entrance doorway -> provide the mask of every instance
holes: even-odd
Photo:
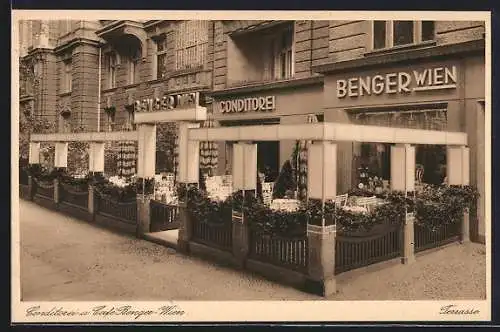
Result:
[[[280,169],[280,141],[257,141],[257,152],[257,164],[258,172],[265,174],[265,182],[273,182],[278,176]],[[220,121],[221,126],[241,126],[264,125],[271,125],[280,124],[280,118],[270,118],[268,119],[236,120],[232,120]],[[230,142],[226,142],[225,155],[225,169],[230,171],[232,160],[232,149],[234,142]]]

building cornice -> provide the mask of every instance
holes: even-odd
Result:
[[[83,44],[87,44],[98,47],[99,46],[103,44],[103,43],[97,40],[90,39],[81,37],[75,37],[66,43],[55,48],[54,47],[54,51],[56,54],[61,53],[78,45]]]
[[[313,71],[319,73],[335,73],[344,72],[357,69],[384,66],[398,63],[399,64],[411,61],[429,59],[438,59],[444,57],[458,57],[467,54],[484,54],[485,46],[485,39],[480,39],[466,42],[407,50],[403,50],[398,52],[389,52],[381,54],[366,54],[365,57],[361,58],[338,62],[332,62],[311,67]]]
[[[140,29],[144,28],[144,27],[143,23],[138,22],[129,20],[120,20],[111,23],[96,31],[96,35],[100,37],[104,38],[105,35],[118,29],[126,27],[126,26],[131,27],[140,28]]]
[[[321,74],[305,78],[284,80],[260,83],[254,83],[243,86],[230,88],[214,91],[209,96],[215,97],[231,95],[244,94],[255,92],[283,89],[293,88],[314,85],[318,85],[323,84],[324,78]]]

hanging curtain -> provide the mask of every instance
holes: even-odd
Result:
[[[302,140],[297,142],[297,152],[298,150],[296,166],[297,164],[297,175],[298,179],[297,184],[298,188],[298,198],[301,200],[305,200],[307,197],[307,153],[308,147],[311,142],[309,141]],[[318,121],[316,115],[308,115],[306,122],[309,123],[317,123]]]
[[[137,155],[136,154],[136,142],[132,141],[119,142],[119,149],[117,165],[118,167],[118,175],[128,178],[132,177],[136,172],[135,168]]]
[[[215,170],[218,164],[218,146],[216,142],[210,141],[200,142],[200,168],[203,174],[211,176],[215,173]],[[202,123],[202,128],[213,128],[217,126],[216,122],[213,118],[213,114],[209,113],[206,121]]]
[[[178,179],[178,175],[179,157],[179,131],[178,133],[179,128],[176,122],[175,127],[175,141],[173,157],[174,159],[173,163],[174,167],[174,183],[176,183]]]

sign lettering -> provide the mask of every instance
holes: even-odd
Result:
[[[267,96],[265,97],[257,97],[240,99],[236,99],[225,101],[219,102],[219,108],[222,113],[236,113],[254,111],[271,111],[275,109],[275,96]]]
[[[456,88],[457,80],[457,70],[455,65],[450,67],[442,67],[430,68],[419,71],[415,70],[408,72],[394,72],[383,75],[379,75],[360,77],[354,77],[346,79],[340,79],[336,81],[337,98],[352,97],[359,97],[367,95],[394,94],[411,93],[411,92],[448,89]]]
[[[191,108],[196,107],[199,103],[199,92],[194,92],[192,93],[181,94],[171,95],[166,95],[161,98],[149,98],[141,100],[136,100],[134,104],[134,110],[137,112],[145,112],[162,111],[185,108]]]

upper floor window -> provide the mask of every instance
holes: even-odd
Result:
[[[71,60],[67,60],[63,62],[62,88],[62,92],[71,92],[72,90],[72,64]]]
[[[155,40],[156,46],[156,79],[160,79],[165,77],[167,73],[167,38],[164,36],[156,41]]]
[[[135,50],[132,55],[132,56],[129,57],[128,66],[128,82],[129,84],[133,84],[139,82],[139,66],[141,57],[140,50]]]
[[[276,78],[281,79],[285,79],[289,78],[293,76],[293,27],[289,26],[279,34],[278,48],[277,57],[278,66],[279,70]]]
[[[373,21],[373,49],[379,49],[388,48],[396,46],[407,45],[433,40],[435,35],[434,28],[434,21]]]
[[[115,88],[116,84],[117,68],[119,64],[118,61],[118,57],[115,53],[111,52],[106,55],[106,59],[107,79],[107,88]]]
[[[414,26],[413,21],[393,21],[393,44],[394,46],[410,44],[414,43]]]
[[[176,70],[196,67],[204,64],[207,56],[208,34],[209,21],[181,21],[178,25],[175,47],[175,66]]]
[[[422,21],[421,24],[421,31],[422,41],[424,41],[433,40],[435,37],[435,30],[434,21]]]

